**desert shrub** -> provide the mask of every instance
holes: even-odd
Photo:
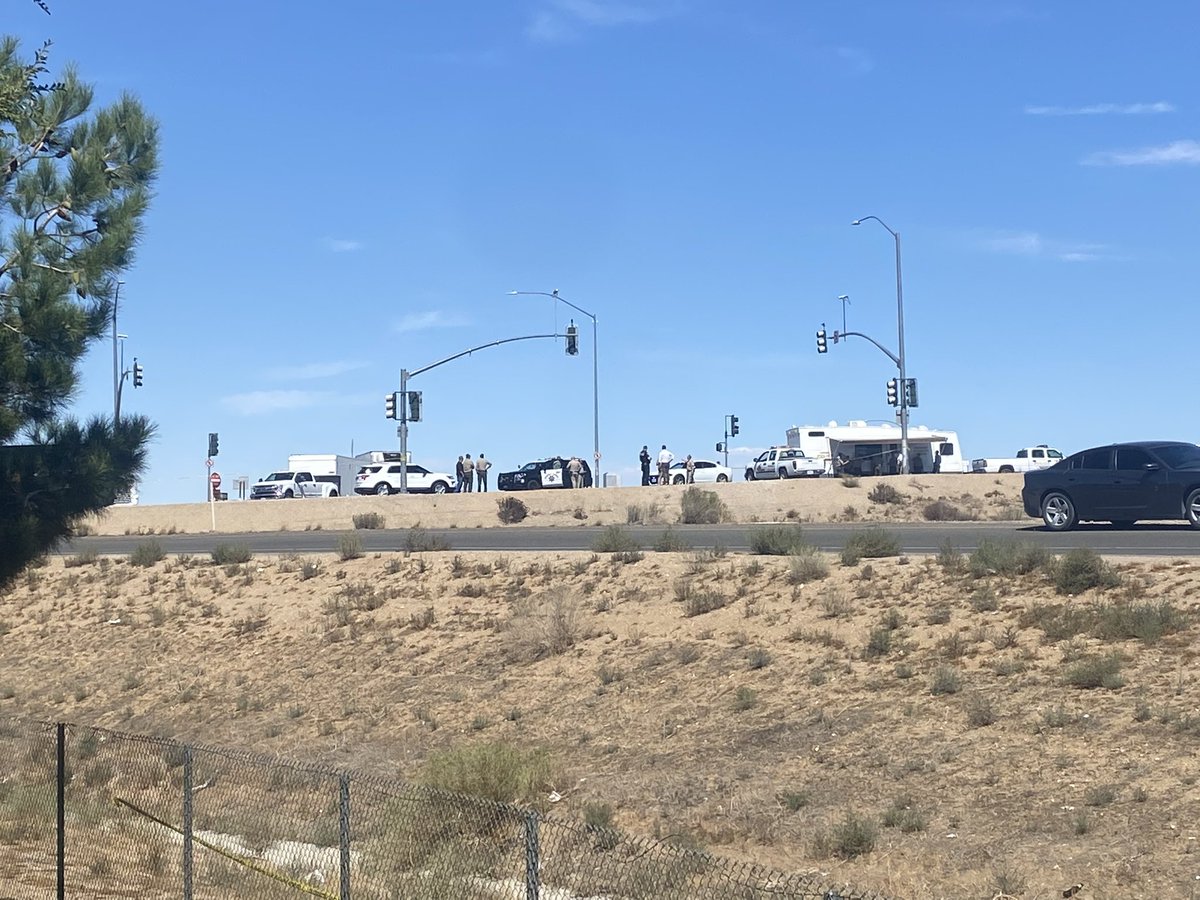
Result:
[[[793,584],[802,584],[820,580],[828,577],[830,570],[828,561],[813,548],[806,546],[804,548],[793,552],[790,557],[788,581]]]
[[[571,648],[582,635],[581,615],[579,602],[563,589],[556,589],[541,595],[521,598],[515,602],[512,615],[507,624],[510,641],[507,651],[511,658],[526,661],[532,661],[561,654]]]
[[[626,524],[653,524],[659,522],[661,518],[661,506],[656,500],[644,505],[633,504],[626,507]]]
[[[1117,794],[1117,789],[1115,785],[1109,784],[1102,784],[1092,786],[1086,791],[1084,799],[1085,805],[1095,807],[1102,807],[1110,805],[1115,801]]]
[[[354,514],[351,518],[354,529],[374,530],[385,529],[385,518],[381,513],[374,512]]]
[[[165,552],[158,540],[148,540],[138,544],[127,559],[131,565],[142,567],[150,567],[165,558]]]
[[[770,652],[762,648],[752,648],[747,655],[747,659],[748,667],[752,670],[758,670],[766,667],[773,661]]]
[[[974,514],[959,507],[943,499],[938,499],[925,505],[922,511],[924,518],[929,521],[969,521],[977,518]]]
[[[1053,565],[1053,579],[1057,593],[1065,595],[1075,595],[1092,588],[1106,589],[1119,586],[1121,582],[1120,575],[1093,550],[1085,547],[1071,549]]]
[[[728,604],[728,597],[714,590],[696,591],[689,590],[684,600],[684,617],[693,617],[722,608]]]
[[[655,541],[653,548],[655,552],[682,552],[688,550],[689,546],[683,538],[670,527],[667,527],[659,536]]]
[[[505,496],[497,500],[498,508],[497,514],[500,521],[504,524],[513,524],[523,521],[528,515],[528,508],[522,500],[514,496]]]
[[[960,574],[966,567],[966,559],[963,553],[952,544],[950,539],[946,539],[940,546],[936,559],[938,565],[946,572],[950,574]]]
[[[788,555],[794,552],[800,552],[807,546],[803,539],[803,531],[800,525],[777,525],[752,529],[749,536],[750,553],[765,555]]]
[[[499,803],[516,803],[535,805],[543,799],[553,781],[553,771],[548,753],[543,749],[526,750],[501,743],[485,743],[431,754],[421,780],[430,787],[486,799]]]
[[[867,495],[869,500],[875,503],[884,504],[898,504],[903,502],[905,495],[891,485],[885,482],[878,482]]]
[[[966,714],[968,725],[973,728],[990,726],[996,721],[997,715],[995,708],[990,699],[982,694],[971,694],[967,701],[966,708]]]
[[[608,525],[600,534],[593,543],[592,549],[599,553],[614,553],[626,551],[636,551],[640,549],[639,545],[635,539],[631,536],[619,525]]]
[[[829,831],[820,833],[814,841],[814,850],[818,856],[834,856],[845,859],[850,859],[869,853],[874,849],[878,836],[878,826],[872,821],[849,813],[844,820]]]
[[[428,607],[417,613],[410,614],[409,624],[414,630],[421,631],[428,629],[436,622],[436,616],[433,607]]]
[[[633,550],[626,550],[614,552],[610,558],[614,563],[627,564],[637,563],[644,559],[644,553],[639,549]]]
[[[96,564],[98,555],[95,549],[88,548],[75,555],[64,560],[64,568],[70,568]]]
[[[715,492],[703,490],[692,485],[684,491],[681,497],[681,523],[686,524],[717,524],[725,520],[728,516],[728,510]]]
[[[970,574],[976,578],[992,575],[1009,576],[1029,574],[1046,565],[1052,558],[1048,551],[1032,543],[1010,540],[1000,540],[986,539],[981,541],[975,551],[971,554],[968,565]]]
[[[949,666],[939,666],[934,672],[931,680],[930,691],[934,696],[959,693],[962,686],[961,677],[957,669]]]
[[[970,605],[977,612],[989,612],[997,610],[999,606],[999,602],[995,591],[989,586],[983,586],[974,591],[970,598]]]
[[[890,652],[892,644],[892,630],[883,625],[871,630],[864,653],[868,658],[885,656]]]
[[[878,558],[899,556],[901,552],[899,542],[895,535],[883,529],[874,528],[853,532],[848,539],[843,551],[844,556],[848,554],[856,558],[856,562],[860,558]]]
[[[848,488],[855,488],[859,486],[860,482],[858,478],[854,476],[843,474],[840,479],[842,486]]]
[[[744,686],[738,688],[735,693],[734,704],[735,710],[742,712],[746,711],[754,707],[757,703],[757,694],[753,689]]]
[[[450,549],[449,542],[441,537],[430,534],[428,530],[417,524],[410,527],[406,533],[404,547],[405,553],[433,551],[442,551]]]
[[[1103,656],[1086,656],[1069,666],[1064,674],[1064,680],[1068,685],[1084,689],[1094,689],[1099,688],[1116,689],[1124,685],[1125,681],[1120,673],[1121,659],[1116,653]]]
[[[337,546],[337,550],[340,560],[345,561],[361,558],[363,554],[362,541],[360,537],[355,533],[340,535]]]
[[[911,833],[925,831],[928,825],[927,818],[924,812],[917,808],[913,800],[907,796],[902,796],[895,799],[892,804],[884,813],[882,819],[882,826],[889,828],[896,828],[905,833]]]
[[[232,544],[222,543],[215,546],[211,553],[212,562],[218,565],[235,565],[247,563],[253,558],[253,553],[246,544]]]
[[[322,574],[323,568],[319,561],[307,560],[300,565],[299,574],[301,580],[308,580]]]
[[[1100,640],[1113,640],[1136,639],[1152,645],[1165,635],[1175,633],[1186,627],[1188,623],[1187,615],[1167,600],[1156,602],[1120,602],[1112,604],[1099,604],[1093,607],[1095,622],[1092,632]]]

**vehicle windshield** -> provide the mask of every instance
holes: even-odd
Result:
[[[526,464],[521,467],[521,471],[528,471],[537,470],[543,467],[543,463],[536,462],[532,462]]]
[[[1152,449],[1170,468],[1187,468],[1200,467],[1200,446],[1184,444],[1156,447]]]
[[[292,480],[292,472],[273,472],[263,479],[264,482],[281,481],[288,481]]]

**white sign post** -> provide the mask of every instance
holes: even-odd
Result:
[[[220,482],[220,475],[216,472],[211,472],[208,479],[208,490],[210,502],[210,509],[212,530],[215,534],[215,488]],[[205,463],[206,467],[211,471],[214,464],[212,459],[208,458]]]

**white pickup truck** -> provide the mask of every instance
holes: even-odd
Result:
[[[279,499],[299,497],[310,498],[326,498],[339,496],[337,486],[328,482],[315,480],[310,472],[302,471],[277,471],[270,474],[251,486],[250,499]]]
[[[1013,458],[980,458],[971,460],[970,469],[971,473],[1019,473],[1048,467],[1060,461],[1064,457],[1061,451],[1044,444],[1019,450]]]
[[[762,452],[745,470],[745,480],[750,481],[756,480],[783,479],[798,477],[819,477],[825,473],[825,461],[805,456],[802,450],[790,447],[775,447]]]

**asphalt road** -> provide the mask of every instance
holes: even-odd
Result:
[[[1048,532],[1031,521],[1027,523],[921,523],[888,525],[885,529],[897,537],[904,552],[916,554],[937,552],[947,541],[960,551],[971,552],[984,539],[1017,539],[1038,544],[1055,553],[1078,547],[1089,547],[1103,554],[1159,556],[1197,555],[1200,551],[1200,532],[1182,524],[1150,524],[1119,530],[1107,525],[1083,526],[1066,533]],[[444,544],[449,550],[532,551],[592,550],[603,529],[594,526],[571,527],[500,527],[465,529],[423,529],[424,536]],[[257,553],[287,554],[335,551],[344,532],[325,531],[162,535],[153,536],[168,553],[208,554],[218,543],[245,545]],[[675,525],[671,529],[681,542],[695,549],[722,547],[730,551],[748,551],[751,533],[764,525],[723,525],[703,526]],[[74,539],[59,551],[66,556],[88,549],[104,555],[126,555],[148,536],[95,536]],[[837,524],[802,525],[806,541],[824,551],[840,551],[851,534],[866,527]],[[358,530],[364,551],[402,551],[407,547],[408,530]],[[644,549],[652,549],[665,530],[663,526],[622,526]]]

